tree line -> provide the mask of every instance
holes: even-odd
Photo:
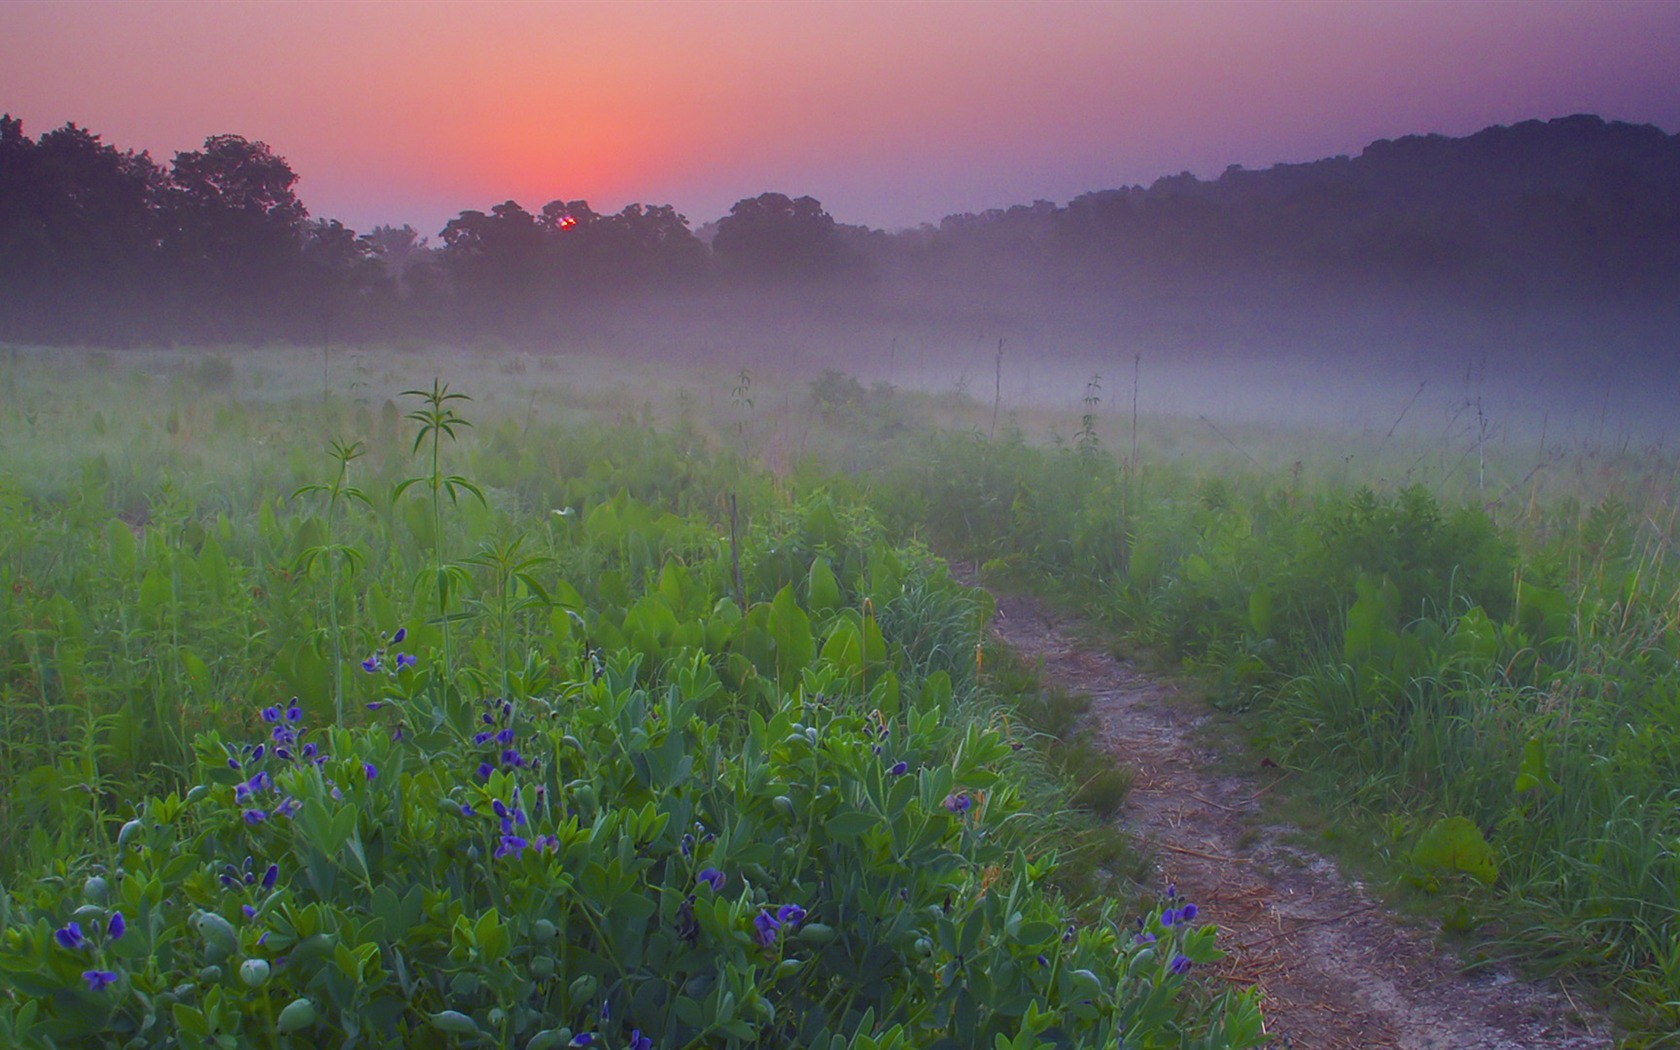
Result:
[[[0,116],[0,338],[17,342],[117,345],[163,341],[312,341],[421,332],[540,328],[609,298],[751,283],[819,279],[842,273],[849,258],[834,221],[813,198],[768,193],[742,201],[717,224],[709,247],[671,205],[632,204],[613,214],[596,213],[586,201],[555,199],[533,213],[513,201],[459,213],[439,234],[435,245],[411,226],[380,226],[362,234],[333,219],[313,218],[296,193],[297,172],[267,144],[231,134],[211,135],[198,150],[178,152],[165,166],[146,153],[118,149],[74,122],[31,139],[18,119]]]
[[[838,223],[813,197],[766,193],[737,202],[728,215],[697,230],[670,205],[634,204],[604,215],[581,200],[554,199],[533,212],[513,201],[459,213],[433,239],[406,225],[357,232],[332,219],[313,218],[296,194],[297,173],[265,143],[225,133],[163,164],[70,123],[31,140],[18,119],[0,116],[0,341],[48,343],[321,341],[488,332],[552,335],[650,297],[711,296],[723,302],[821,294],[855,312],[995,316],[1003,308],[1052,313],[1082,303],[1104,304],[1218,301],[1221,289],[1243,280],[1309,304],[1326,291],[1379,288],[1506,307],[1616,297],[1680,300],[1680,138],[1656,129],[1579,116],[1490,128],[1469,137],[1417,136],[1374,143],[1358,155],[1251,171],[1235,166],[1211,181],[1185,173],[1153,183],[1086,193],[1062,207],[1047,201],[970,214],[891,233]]]

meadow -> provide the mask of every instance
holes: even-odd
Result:
[[[1204,986],[1195,970],[1217,958],[1213,929],[1156,886],[1120,885],[1114,835],[1070,811],[1066,778],[986,677],[979,635],[985,605],[920,544],[887,529],[862,499],[756,463],[749,376],[718,396],[737,416],[701,426],[695,397],[665,386],[661,418],[631,390],[549,361],[403,357],[333,364],[276,352],[10,358],[5,379],[3,768],[0,1041],[17,1046],[354,1046],[859,1047],[1106,1045],[1236,1047],[1259,1045],[1262,1024],[1252,996]],[[475,392],[410,376],[473,375]]]
[[[1344,433],[1131,414],[1117,390],[1004,412],[961,389],[912,392],[850,379],[624,367],[537,354],[13,351],[0,362],[0,640],[1,1038],[9,1045],[238,1045],[973,1046],[1243,1047],[1262,1041],[1255,1001],[1199,979],[1218,954],[1212,927],[1128,875],[1145,869],[1102,825],[1121,792],[1088,792],[1094,772],[1022,671],[981,653],[984,595],[953,583],[939,555],[975,560],[985,577],[1054,594],[1205,683],[1320,816],[1327,836],[1484,953],[1589,975],[1625,1008],[1637,1045],[1662,1046],[1680,1018],[1680,784],[1673,455],[1657,443],[1576,435],[1511,438],[1467,400],[1436,429]]]

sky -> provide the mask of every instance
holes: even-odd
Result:
[[[1211,178],[1233,163],[1253,168],[1357,152],[1373,140],[1417,133],[1468,134],[1489,125],[1586,112],[1680,132],[1680,0],[1264,2],[1093,3],[1076,0],[867,2],[445,2],[0,0],[0,110],[22,119],[31,137],[72,120],[114,145],[166,159],[222,132],[266,142],[301,175],[297,191],[314,216],[338,218],[357,230],[407,223],[433,237],[454,214],[514,199],[533,212],[552,199],[585,200],[604,213],[634,202],[674,205],[696,225],[723,216],[735,201],[771,190],[817,197],[839,221],[896,229],[972,211],[1140,183],[1184,171]]]

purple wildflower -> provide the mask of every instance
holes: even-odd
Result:
[[[908,771],[908,761],[900,760],[893,765],[889,771],[890,775],[895,776],[900,776],[905,775]]]
[[[652,1050],[653,1044],[651,1038],[641,1035],[639,1029],[633,1029],[628,1048],[628,1050]]]
[[[944,799],[942,805],[950,812],[954,814],[964,814],[971,808],[972,799],[967,792],[954,792]]]
[[[281,713],[278,707],[274,706],[266,706],[261,711],[261,718],[266,723],[276,723],[280,721]]]
[[[263,810],[254,808],[242,810],[242,817],[247,824],[254,826],[261,823],[265,820],[267,815]]]
[[[399,671],[403,669],[412,667],[416,665],[417,661],[416,657],[410,654],[404,653],[399,653],[396,657],[396,666]]]
[[[82,972],[82,976],[91,991],[98,992],[117,981],[118,976],[114,971],[94,969]]]
[[[112,914],[107,931],[107,940],[112,941],[120,939],[126,931],[126,921],[120,911]]]
[[[291,797],[287,797],[275,808],[274,813],[277,816],[288,818],[292,817],[299,807],[295,799]]]
[[[255,907],[249,904],[241,904],[241,912],[247,920],[251,920],[256,917],[257,911]]]
[[[1173,974],[1182,975],[1186,973],[1191,969],[1192,963],[1188,957],[1181,953],[1174,955],[1169,965],[1169,969]]]
[[[273,889],[276,885],[279,873],[278,865],[272,862],[265,872],[261,880],[261,886],[263,890],[268,891]]]
[[[1180,921],[1186,923],[1192,922],[1195,918],[1198,912],[1197,906],[1193,903],[1188,903],[1180,910],[1179,917]]]
[[[761,910],[754,919],[755,939],[758,944],[763,947],[769,947],[774,944],[781,923],[766,910]]]
[[[778,909],[777,918],[780,923],[791,926],[800,924],[806,916],[806,910],[796,904],[785,904]]]
[[[380,665],[379,654],[376,653],[362,661],[360,665],[365,672],[372,673],[377,671]]]
[[[1178,913],[1173,909],[1166,909],[1161,913],[1160,920],[1163,926],[1171,928],[1178,920]]]
[[[494,734],[488,731],[484,731],[474,735],[472,741],[474,745],[482,745],[487,743],[493,738]]]
[[[481,763],[477,769],[477,777],[482,781],[488,780],[494,771],[492,766],[488,763]]]
[[[707,866],[697,874],[697,881],[709,884],[715,893],[723,891],[726,880],[724,873],[714,867]]]
[[[500,844],[495,851],[495,857],[500,858],[510,855],[517,857],[529,846],[529,841],[519,836],[508,834],[504,834],[501,838]]]
[[[513,742],[514,736],[514,730],[510,727],[503,729],[496,733],[495,738],[498,743],[504,745],[509,745]]]
[[[364,763],[363,768],[366,779],[371,781],[378,776],[378,771],[374,763]]]
[[[401,644],[406,639],[406,627],[399,627],[399,628],[389,642],[393,645]]]
[[[54,937],[59,945],[69,950],[76,950],[86,946],[87,940],[78,922],[72,921],[54,932]]]
[[[298,698],[294,697],[286,710],[285,715],[287,721],[295,723],[301,720],[302,713]]]

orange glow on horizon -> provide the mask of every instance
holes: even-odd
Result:
[[[1433,131],[1464,135],[1486,124],[1588,111],[1680,130],[1680,99],[1670,84],[1680,60],[1680,5],[1631,2],[1443,5],[1398,2],[1150,3],[647,3],[131,3],[91,0],[75,4],[8,4],[0,48],[0,98],[34,135],[71,119],[121,146],[149,150],[160,160],[224,131],[264,140],[294,165],[306,205],[365,229],[380,221],[439,229],[450,214],[514,199],[533,211],[552,199],[586,199],[606,213],[633,201],[674,204],[697,223],[722,215],[733,201],[771,189],[818,197],[840,221],[886,225],[938,220],[944,213],[1074,194],[1189,170],[1211,176],[1233,162],[1253,167],[1356,150],[1374,138]]]

